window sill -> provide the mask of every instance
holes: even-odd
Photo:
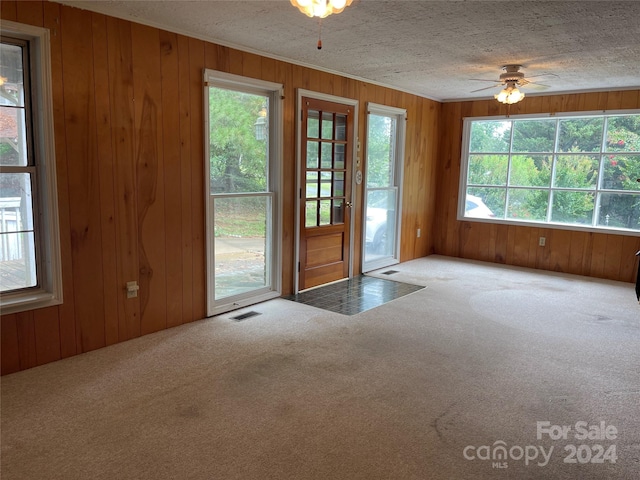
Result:
[[[545,229],[552,229],[573,231],[589,233],[594,233],[631,236],[640,237],[640,231],[621,229],[609,227],[598,227],[576,224],[572,225],[568,224],[552,223],[528,221],[518,221],[497,219],[495,218],[488,219],[476,217],[466,217],[458,215],[457,220],[460,221],[502,225],[521,227],[529,227]]]
[[[0,314],[4,315],[53,306],[62,304],[62,298],[50,292],[42,290],[33,291],[33,292],[2,295],[0,298]]]

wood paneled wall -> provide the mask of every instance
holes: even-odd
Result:
[[[435,252],[444,255],[584,275],[628,282],[634,281],[636,260],[634,255],[640,248],[640,237],[523,226],[490,224],[478,222],[458,221],[456,217],[460,171],[462,128],[463,118],[495,115],[595,111],[640,108],[640,90],[528,97],[520,103],[511,106],[509,110],[493,100],[449,103],[443,105],[440,130],[442,134],[440,141],[436,214],[438,228],[434,240]],[[540,235],[546,237],[546,247],[537,246]]]
[[[205,278],[203,72],[204,67],[284,84],[285,90],[284,121],[284,168],[283,293],[290,293],[293,286],[295,182],[295,89],[300,88],[359,100],[359,139],[364,141],[366,101],[408,109],[403,205],[401,261],[428,255],[433,249],[436,196],[435,187],[441,104],[427,99],[247,53],[203,41],[114,18],[48,2],[3,0],[0,4],[0,18],[50,28],[52,44],[53,97],[64,292],[63,305],[1,317],[2,374],[15,372],[205,317]],[[363,189],[356,187],[355,272],[360,270]],[[141,293],[137,299],[126,299],[125,283],[137,279]],[[424,233],[416,239],[417,227]]]

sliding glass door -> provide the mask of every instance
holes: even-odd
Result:
[[[280,143],[279,139],[281,86],[207,70],[205,74],[207,114],[207,161],[208,183],[207,207],[208,315],[213,315],[278,296],[280,288],[279,210],[278,203]]]

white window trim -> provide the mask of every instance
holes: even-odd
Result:
[[[214,259],[214,242],[208,240],[206,250],[207,272],[206,284],[207,296],[207,317],[220,314],[281,296],[282,274],[282,208],[281,193],[282,189],[283,115],[284,86],[280,84],[209,69],[205,69],[204,76],[204,155],[205,208],[206,238],[213,237],[213,207],[210,194],[209,135],[209,102],[208,87],[211,86],[270,96],[270,123],[277,126],[278,131],[270,145],[269,160],[269,193],[260,194],[270,197],[275,204],[273,208],[275,213],[272,224],[271,249],[272,253],[271,264],[271,282],[270,286],[235,297],[233,302],[216,303],[214,290],[210,284],[210,278],[215,270]]]
[[[4,20],[0,20],[0,29],[4,35],[29,40],[32,69],[31,74],[31,81],[37,93],[32,104],[34,131],[34,141],[38,179],[38,210],[40,218],[36,219],[37,227],[41,229],[39,244],[45,256],[39,264],[44,271],[39,272],[38,277],[40,288],[30,289],[0,295],[0,314],[7,314],[57,305],[63,303],[63,291],[60,246],[54,136],[53,98],[51,81],[50,34],[48,29]]]
[[[609,234],[629,236],[640,236],[640,232],[610,227],[574,224],[567,224],[547,222],[539,222],[508,219],[487,219],[465,216],[468,165],[470,138],[470,126],[473,121],[493,120],[497,121],[504,120],[560,118],[600,116],[633,115],[640,114],[640,109],[623,109],[619,110],[609,110],[566,112],[534,114],[505,115],[495,116],[463,117],[463,124],[458,197],[457,220],[460,221],[532,227],[574,231],[578,231]]]

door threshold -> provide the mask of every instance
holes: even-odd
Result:
[[[310,291],[330,285],[350,280],[353,277],[347,277],[340,279],[322,284],[307,288],[307,289],[300,290],[296,293],[301,293]]]

